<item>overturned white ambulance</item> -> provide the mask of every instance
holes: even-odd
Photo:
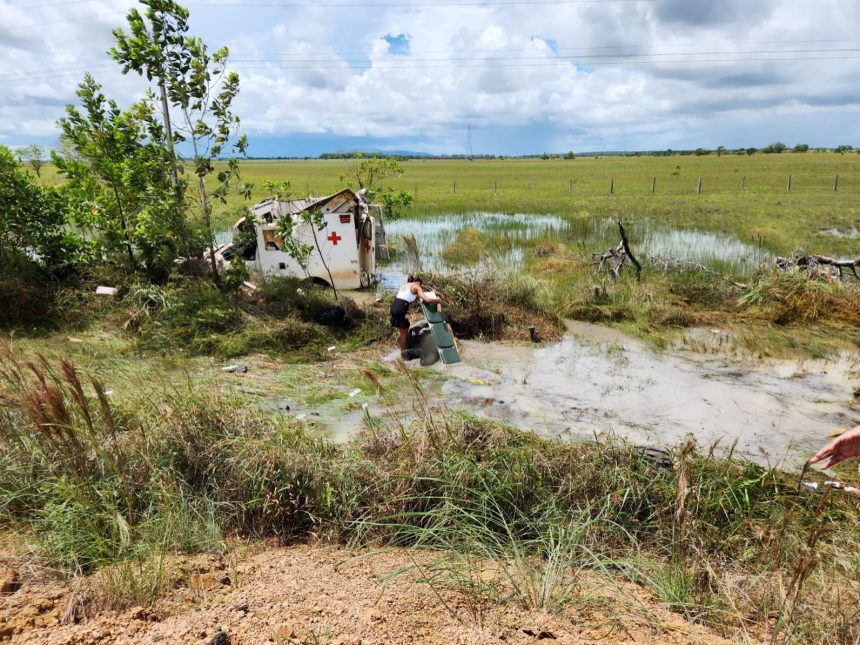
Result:
[[[356,193],[349,189],[344,189],[332,195],[284,201],[271,198],[250,207],[256,221],[256,243],[249,246],[243,251],[243,258],[249,269],[268,275],[309,278],[339,289],[357,289],[371,286],[376,273],[376,260],[378,243],[384,253],[384,232],[380,207],[366,203],[363,190]],[[277,221],[283,217],[294,217],[293,238],[312,248],[304,266],[284,251],[284,240],[279,236]],[[237,250],[231,241],[216,248],[216,259],[222,269],[228,266]],[[323,215],[324,228],[315,231],[303,216],[310,213]],[[247,218],[241,218],[233,227],[233,235],[244,232],[250,224]],[[377,218],[371,217],[371,210],[376,213]]]

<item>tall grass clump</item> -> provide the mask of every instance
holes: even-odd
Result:
[[[739,304],[747,311],[780,325],[795,323],[811,324],[817,321],[855,326],[860,325],[860,284],[850,278],[845,281],[834,279],[814,279],[803,271],[774,272],[763,275],[739,300]]]
[[[68,360],[52,363],[38,356],[19,358],[5,344],[0,359],[0,524],[25,527],[39,536],[44,559],[71,574],[94,573],[115,605],[155,598],[172,575],[166,564],[173,553],[222,552],[231,536],[288,541],[323,538],[369,548],[405,547],[412,556],[410,575],[431,586],[442,603],[461,619],[480,623],[510,605],[565,613],[578,601],[584,577],[598,575],[611,587],[626,579],[647,587],[658,602],[694,621],[704,622],[729,635],[742,632],[756,639],[838,643],[858,639],[860,540],[857,501],[837,490],[825,496],[801,486],[798,478],[779,471],[685,442],[657,461],[622,441],[565,444],[513,429],[498,422],[438,409],[426,396],[412,371],[399,366],[414,393],[409,412],[391,399],[375,373],[365,373],[387,406],[382,417],[367,416],[364,431],[349,444],[337,444],[309,431],[301,422],[264,413],[258,402],[207,391],[142,384],[140,396],[115,404],[100,381],[83,376]]]
[[[443,297],[447,319],[456,335],[461,338],[476,338],[486,340],[513,339],[525,340],[529,338],[528,326],[534,325],[541,337],[548,340],[560,337],[563,327],[559,311],[552,305],[549,292],[541,282],[522,273],[500,267],[495,270],[485,270],[464,274],[451,274],[433,277],[433,286]]]
[[[362,345],[389,334],[383,316],[379,311],[363,309],[347,298],[335,303],[324,289],[308,281],[288,278],[266,278],[253,295],[222,291],[205,279],[183,277],[163,287],[140,287],[128,290],[122,299],[120,317],[122,327],[133,332],[141,349],[162,352],[182,351],[190,354],[229,357],[258,353],[283,356],[297,360],[320,360],[326,357],[325,349],[333,343]]]

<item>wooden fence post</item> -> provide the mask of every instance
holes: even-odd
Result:
[[[701,175],[698,179],[697,188],[697,194],[701,194],[702,192],[702,178]]]
[[[614,194],[614,178],[611,178],[610,185],[610,194]]]
[[[456,180],[453,180],[453,193],[456,194]]]
[[[741,186],[741,190],[744,191],[745,191],[746,185],[746,178],[744,175],[742,178]]]
[[[652,180],[651,192],[652,194],[655,193],[656,189],[656,177],[653,177]]]
[[[835,176],[833,187],[833,191],[836,192],[837,192],[838,188],[838,182],[839,176],[837,173]]]
[[[787,178],[786,191],[790,193],[791,189],[792,177],[790,173]]]

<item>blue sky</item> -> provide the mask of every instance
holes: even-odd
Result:
[[[236,107],[250,140],[252,156],[314,156],[322,152],[362,149],[464,154],[469,124],[475,154],[537,154],[545,152],[760,146],[776,141],[816,145],[860,144],[860,37],[860,3],[855,0],[591,0],[517,1],[423,0],[203,0],[188,3],[193,31],[213,46],[230,45],[232,66],[241,74],[242,90]],[[104,53],[111,45],[111,29],[122,25],[131,0],[0,0],[0,143],[14,146],[36,142],[54,145],[57,121],[86,69],[104,84],[106,93],[126,105],[142,95],[147,85],[137,77],[123,76]]]

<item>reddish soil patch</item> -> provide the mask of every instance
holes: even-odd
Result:
[[[22,643],[211,643],[215,645],[273,643],[392,644],[421,643],[587,643],[591,642],[688,643],[726,642],[705,627],[690,624],[660,606],[642,588],[590,574],[583,579],[581,593],[565,612],[556,615],[509,606],[487,608],[482,625],[476,624],[463,597],[452,592],[437,593],[406,575],[391,579],[385,575],[412,562],[404,549],[363,556],[340,548],[311,545],[284,547],[260,547],[239,557],[237,549],[225,560],[210,555],[171,560],[171,589],[151,607],[115,611],[107,609],[95,592],[80,592],[93,584],[91,580],[60,582],[30,577],[0,598],[0,640]]]

